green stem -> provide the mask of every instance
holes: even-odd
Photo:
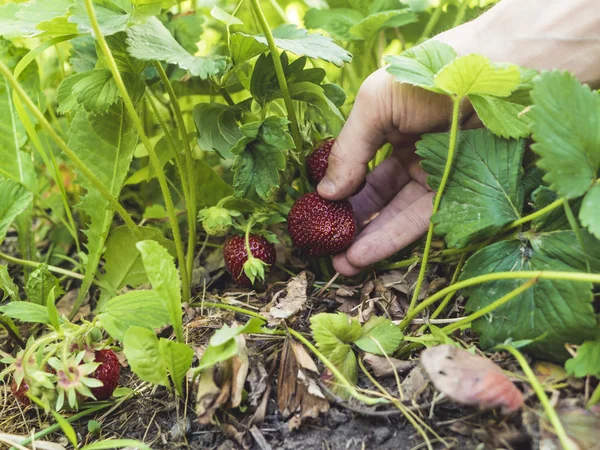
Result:
[[[564,211],[570,226],[575,235],[585,260],[587,272],[590,273],[591,269],[588,256],[586,250],[580,230],[576,219],[570,206],[568,201],[566,199],[563,203]]]
[[[466,11],[469,1],[470,0],[462,0],[458,11],[454,21],[452,25],[452,29],[462,24]]]
[[[0,258],[9,262],[27,267],[38,268],[44,264],[44,263],[22,259],[10,256],[1,252],[0,253]],[[49,271],[64,275],[81,280],[83,280],[84,276],[80,274],[58,267],[45,264]]]
[[[418,257],[412,257],[414,258],[410,258],[396,262],[387,264],[379,264],[374,267],[378,270],[391,270],[408,267],[415,263],[419,261],[421,259]]]
[[[288,332],[296,339],[305,345],[331,372],[336,378],[338,382],[346,388],[349,394],[358,400],[368,405],[385,404],[390,402],[388,400],[381,398],[372,398],[359,393],[356,389],[334,365],[309,341],[300,333],[288,327]]]
[[[502,229],[500,233],[503,233],[512,229],[516,228],[537,218],[542,216],[559,207],[565,202],[565,198],[560,198],[543,208],[535,212],[513,222],[509,224]]]
[[[501,345],[496,348],[506,350],[516,358],[529,382],[537,395],[551,424],[554,428],[557,436],[563,448],[567,450],[574,448],[557,414],[537,377],[522,354],[518,350],[511,346],[507,345]]]
[[[196,226],[197,222],[196,215],[196,192],[195,167],[192,150],[188,137],[186,126],[178,100],[171,83],[160,62],[156,61],[154,65],[169,97],[173,108],[177,125],[181,139],[183,142],[185,154],[185,159],[188,171],[188,193],[184,191],[186,207],[188,218],[188,245],[186,259],[186,264],[188,272],[188,278],[191,279],[193,267],[196,238]]]
[[[440,0],[438,5],[432,14],[423,31],[417,42],[421,42],[429,37],[441,17],[443,10],[443,8],[447,2],[447,0]]]
[[[537,283],[538,279],[531,279],[500,298],[482,308],[476,312],[458,321],[446,326],[441,329],[444,333],[448,334],[457,329],[472,322],[498,308],[519,295],[526,291]]]
[[[279,53],[268,23],[258,1],[259,0],[250,0],[252,7],[267,41],[271,54],[278,82],[286,108],[287,113],[290,124],[292,137],[295,145],[295,149],[300,161],[300,169],[302,176],[303,183],[306,183],[306,169],[304,163],[304,159],[302,140],[297,119],[296,114],[289,91],[285,75],[280,58]]]
[[[98,44],[106,60],[106,63],[113,76],[115,82],[123,99],[125,106],[142,142],[147,150],[151,163],[154,168],[164,199],[169,220],[172,229],[177,257],[179,261],[182,285],[182,298],[183,302],[188,302],[190,297],[190,289],[188,273],[186,266],[186,262],[182,239],[177,219],[177,215],[173,203],[166,178],[161,166],[160,161],[151,143],[145,133],[144,126],[137,112],[121,76],[111,51],[100,29],[92,1],[93,0],[84,0],[87,13]]]
[[[436,319],[445,309],[447,305],[450,301],[454,295],[454,292],[448,294],[438,306],[434,312],[430,317],[430,319]],[[452,285],[457,282],[463,265],[466,259],[467,253],[463,253],[455,269],[453,276],[451,280],[450,285]],[[418,329],[421,333],[425,330],[426,326],[425,324]]]
[[[588,409],[600,402],[600,384],[598,384],[587,403],[586,406]]]
[[[130,230],[136,237],[140,236],[140,232],[131,217],[124,208],[105,186],[81,160],[74,151],[69,148],[45,117],[29,97],[20,84],[13,76],[10,71],[4,63],[0,60],[0,72],[6,79],[13,89],[19,96],[26,106],[36,119],[41,126],[48,134],[73,164],[90,182],[111,205],[121,217]]]
[[[514,279],[541,279],[564,280],[600,284],[600,274],[591,274],[579,272],[543,271],[517,271],[513,272],[501,272],[486,274],[461,281],[441,290],[423,301],[411,311],[410,310],[399,325],[401,329],[405,329],[419,313],[437,301],[443,298],[448,294],[464,288],[492,281]]]
[[[450,174],[458,137],[458,132],[460,105],[461,100],[458,96],[453,99],[453,109],[448,151],[446,163],[439,187],[436,193],[432,212],[432,216],[438,211],[442,196]],[[413,295],[409,306],[408,313],[415,307],[426,274],[429,255],[431,244],[433,238],[434,224],[430,221],[421,265],[419,274]]]
[[[252,311],[244,308],[238,307],[231,305],[222,303],[202,302],[202,306],[208,308],[216,308],[228,310],[232,311],[248,316],[260,319],[266,322],[267,320],[266,318],[258,313]]]

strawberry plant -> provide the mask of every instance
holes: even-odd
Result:
[[[600,273],[600,93],[566,70],[536,70],[460,50],[433,36],[480,15],[494,1],[318,1],[32,0],[26,3],[0,1],[0,288],[0,309],[0,379],[22,407],[40,408],[57,422],[35,439],[61,429],[75,448],[79,445],[74,427],[81,418],[149,394],[161,391],[185,411],[189,401],[200,425],[217,424],[245,448],[265,417],[273,377],[277,378],[277,405],[290,430],[323,416],[333,403],[351,409],[350,396],[362,404],[359,413],[378,416],[377,404],[404,415],[431,449],[430,435],[444,442],[433,425],[415,412],[416,398],[404,399],[398,367],[418,357],[421,349],[445,344],[444,354],[457,347],[514,358],[523,372],[520,389],[533,391],[564,448],[574,436],[548,399],[541,381],[524,357],[565,367],[565,375],[586,379],[586,388],[572,393],[591,415],[600,400],[600,331],[597,302]],[[368,162],[368,174],[346,198],[330,200],[317,188],[333,164],[338,164],[344,126],[362,126],[347,120],[365,79],[378,68],[392,86],[414,89],[418,98],[434,99],[441,105],[426,132],[399,134],[391,128]],[[351,277],[340,276],[330,263],[382,224],[414,206],[376,195],[377,178],[394,158],[413,158],[424,173],[422,190],[432,212],[422,239]],[[464,404],[509,406],[513,413],[523,405],[523,395],[495,364],[455,350],[472,367],[467,381],[477,383],[476,367],[486,367],[488,387],[497,376],[512,397],[490,396],[464,383],[453,394],[475,393]],[[399,393],[374,377],[363,362],[375,360],[392,368]],[[437,387],[449,381],[430,375],[447,367],[457,374],[463,365],[425,356],[427,371]],[[146,446],[136,441],[120,439],[95,442],[84,448]],[[364,198],[380,206],[365,217]],[[136,381],[120,388],[124,371]],[[393,229],[388,240],[413,230]],[[9,445],[30,445],[25,438]]]

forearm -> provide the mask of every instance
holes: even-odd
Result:
[[[440,34],[436,38],[453,46],[460,54],[477,53],[485,55],[495,62],[509,62],[538,70],[546,70],[557,69],[570,71],[581,81],[596,87],[600,86],[600,2],[596,0],[503,0],[478,18],[453,30]]]

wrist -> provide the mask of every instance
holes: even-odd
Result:
[[[582,82],[587,83],[594,87],[600,86],[600,14],[592,4],[597,0],[570,0],[566,2],[559,0],[503,0],[481,16],[456,28],[437,35],[434,39],[450,44],[461,55],[476,53],[484,55],[493,61],[511,63],[541,71],[557,69],[570,71]]]

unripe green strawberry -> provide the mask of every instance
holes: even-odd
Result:
[[[236,216],[240,214],[236,211],[231,211],[225,208],[218,206],[214,206],[199,210],[198,217],[206,233],[211,236],[223,236],[227,234],[233,224],[232,216]]]

